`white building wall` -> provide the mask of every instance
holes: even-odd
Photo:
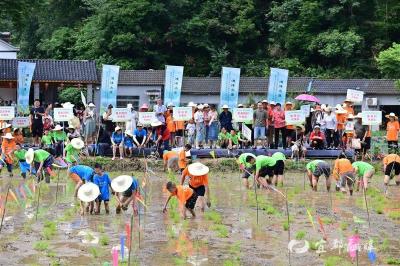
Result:
[[[15,52],[6,52],[0,51],[0,59],[16,59],[17,57],[17,53]]]

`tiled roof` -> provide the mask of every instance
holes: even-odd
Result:
[[[33,82],[63,82],[96,83],[98,82],[95,61],[91,60],[63,60],[41,59],[0,59],[0,80],[4,80],[8,81],[17,79],[17,69],[18,61],[32,62],[37,63],[33,77]]]
[[[345,94],[348,89],[354,89],[361,90],[369,94],[400,94],[395,87],[394,80],[378,79],[314,79],[312,85],[312,92],[320,94]],[[164,70],[121,70],[118,84],[125,85],[135,85],[160,86],[164,84]],[[184,77],[182,84],[182,92],[196,94],[219,94],[221,81],[220,77]],[[262,94],[267,93],[269,79],[265,77],[241,77],[240,82],[240,93],[251,93]],[[289,77],[288,84],[288,91],[298,93],[303,92],[307,89],[311,78],[307,77]]]

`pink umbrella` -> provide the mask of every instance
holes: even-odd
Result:
[[[306,94],[301,94],[299,95],[295,98],[296,100],[305,101],[320,103],[320,100],[316,97],[312,95]]]

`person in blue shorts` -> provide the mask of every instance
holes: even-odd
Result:
[[[74,165],[76,166],[72,166],[69,170],[69,176],[75,183],[76,184],[75,189],[75,194],[74,192],[75,199],[77,198],[77,194],[80,187],[85,183],[89,182],[93,182],[94,169],[88,166],[84,165]],[[93,214],[94,204],[95,203],[91,202],[86,207],[87,212],[90,212],[90,214]],[[80,203],[80,208],[81,206],[80,214],[84,216],[84,204],[81,200]]]
[[[124,142],[123,140],[125,151],[126,158],[127,157],[132,157],[133,155],[133,133],[128,130],[126,130],[125,133]]]
[[[110,195],[111,181],[109,176],[108,173],[104,172],[101,164],[96,163],[95,168],[95,173],[93,179],[93,183],[97,185],[99,187],[100,193],[99,197],[96,200],[96,207],[95,214],[100,214],[101,201],[105,202],[104,203],[106,214],[109,214],[109,205]]]
[[[132,179],[132,183],[130,187],[125,191],[120,194],[123,194],[119,198],[119,204],[116,209],[116,213],[118,214],[121,212],[121,208],[122,209],[126,211],[128,209],[128,205],[132,202],[132,206],[134,214],[136,215],[138,214],[138,210],[136,204],[136,197],[138,193],[139,195],[139,183],[137,178],[133,177],[131,177]],[[120,193],[117,193],[118,197]]]

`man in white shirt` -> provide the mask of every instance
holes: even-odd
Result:
[[[138,114],[134,109],[132,104],[130,103],[127,104],[127,110],[128,108],[131,112],[131,118],[130,120],[126,122],[126,131],[133,133],[136,128],[136,126],[138,119]]]
[[[327,144],[328,149],[333,147],[337,147],[338,146],[336,134],[337,134],[337,123],[336,114],[332,112],[331,106],[330,108],[329,106],[325,108],[325,114],[323,120],[325,127],[325,133]]]
[[[154,111],[156,114],[156,118],[161,122],[164,124],[165,124],[165,117],[164,115],[167,110],[166,106],[162,104],[162,102],[161,98],[159,98],[157,99],[157,103],[154,107]]]

